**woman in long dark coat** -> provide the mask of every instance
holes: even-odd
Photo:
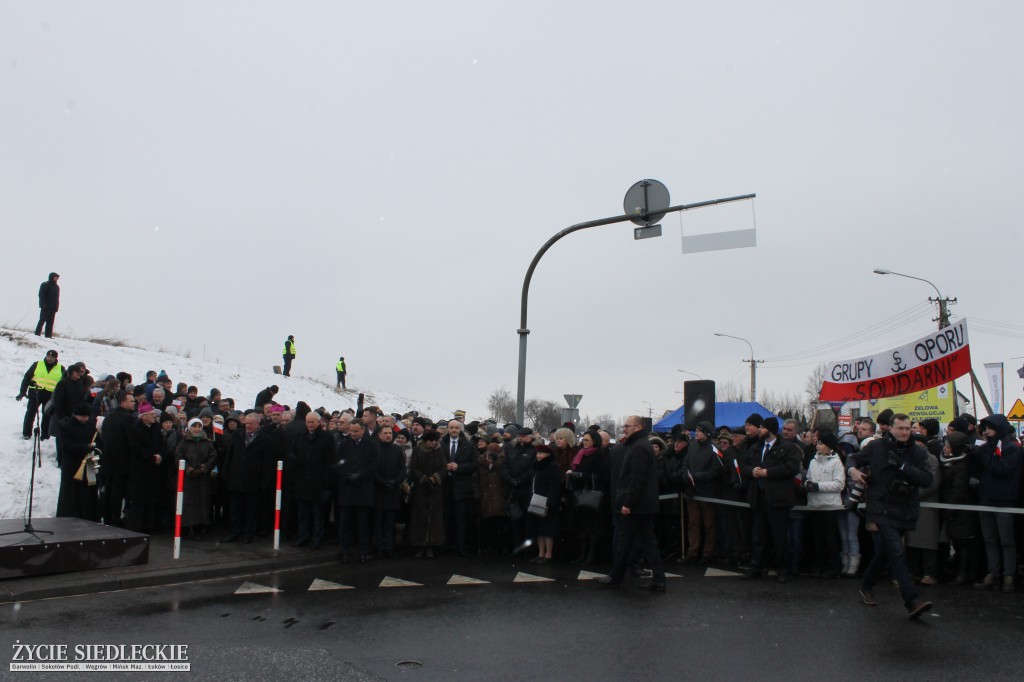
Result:
[[[482,523],[482,537],[483,553],[498,553],[511,549],[507,513],[507,496],[502,475],[505,456],[499,443],[488,443],[484,453],[479,456],[477,473],[480,496],[480,515]]]
[[[176,450],[176,459],[186,461],[183,493],[182,528],[190,528],[190,536],[194,539],[202,539],[211,521],[213,483],[211,473],[216,464],[217,458],[216,450],[206,434],[201,419],[194,418],[188,422],[188,428],[184,438]]]
[[[72,416],[60,421],[59,430],[62,445],[61,478],[57,516],[75,517],[94,522],[99,521],[98,490],[95,479],[89,484],[88,475],[84,472],[81,480],[75,480],[76,473],[81,469],[84,460],[92,455],[92,444],[96,429],[88,407],[84,404],[75,408]]]
[[[527,531],[529,536],[537,538],[538,556],[531,561],[540,564],[551,563],[554,541],[558,533],[562,486],[562,475],[550,447],[542,444],[535,446],[536,460],[534,464],[535,472],[532,489],[534,494],[545,498],[546,515],[540,516],[531,512],[527,514]]]
[[[445,541],[443,509],[444,503],[442,484],[447,462],[445,454],[439,450],[438,444],[440,437],[439,432],[431,430],[424,433],[420,442],[414,449],[410,467],[410,476],[412,483],[412,489],[410,495],[410,515],[408,527],[409,544],[417,549],[415,556],[433,558],[434,548],[442,546]]]

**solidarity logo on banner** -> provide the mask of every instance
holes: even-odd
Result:
[[[969,372],[971,365],[966,319],[954,325],[934,332],[922,338],[894,349],[870,356],[845,361],[833,362],[828,365],[819,400],[832,401],[871,400],[921,391],[947,383]]]

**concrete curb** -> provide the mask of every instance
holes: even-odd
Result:
[[[313,552],[298,556],[272,557],[139,571],[85,575],[81,574],[64,574],[39,578],[40,585],[25,584],[12,587],[0,584],[0,604],[86,595],[167,585],[309,567],[336,563],[332,558],[332,552]]]

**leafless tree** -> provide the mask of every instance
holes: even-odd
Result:
[[[532,427],[541,435],[546,435],[550,430],[558,427],[561,423],[561,410],[556,402],[536,398],[532,398],[527,400],[524,406],[524,417],[532,422]]]
[[[515,399],[507,388],[502,387],[494,390],[488,398],[487,404],[491,415],[500,423],[510,423],[515,421],[515,410],[516,406]]]
[[[822,386],[827,375],[827,363],[820,363],[813,370],[806,380],[805,389],[808,411],[812,413],[817,409]]]

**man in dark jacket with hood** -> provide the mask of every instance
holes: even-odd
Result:
[[[920,601],[910,576],[903,541],[904,532],[915,528],[919,512],[919,489],[930,486],[933,478],[926,449],[912,438],[910,418],[904,414],[894,414],[891,419],[888,432],[847,459],[848,473],[855,483],[866,484],[866,515],[869,531],[873,531],[875,555],[864,573],[860,594],[864,603],[872,607],[878,603],[873,594],[873,588],[880,576],[883,566],[887,563],[899,586],[909,617],[915,619],[932,607],[930,602]]]
[[[59,274],[51,272],[47,280],[40,285],[38,297],[39,301],[40,315],[35,332],[35,336],[40,336],[45,326],[45,338],[52,338],[55,316],[59,308],[60,289],[58,284]]]
[[[972,472],[978,479],[979,505],[993,507],[1014,507],[1019,499],[1021,471],[1021,452],[1012,427],[1005,416],[998,414],[984,418],[979,425],[979,432],[986,442],[972,452]],[[980,589],[1002,589],[1006,592],[1014,592],[1017,556],[1014,532],[1014,515],[1009,513],[979,512],[982,534],[985,542],[988,570],[982,582],[974,585]]]
[[[653,574],[650,582],[640,584],[640,588],[663,592],[666,588],[666,580],[654,527],[659,508],[658,473],[653,448],[643,428],[643,420],[639,415],[627,416],[624,426],[625,433],[621,470],[613,489],[612,508],[619,514],[621,519],[615,541],[613,569],[609,575],[596,579],[597,583],[604,585],[619,585],[625,576],[634,544],[639,539],[642,554],[650,566]]]
[[[688,522],[687,533],[688,545],[686,555],[689,562],[710,563],[713,559],[716,535],[715,531],[716,507],[711,503],[696,501],[695,497],[715,498],[719,496],[719,486],[723,473],[723,463],[716,453],[711,439],[715,428],[710,422],[703,421],[697,424],[695,435],[695,442],[688,447],[684,465],[684,484],[686,488]],[[700,541],[703,530],[703,543]]]

